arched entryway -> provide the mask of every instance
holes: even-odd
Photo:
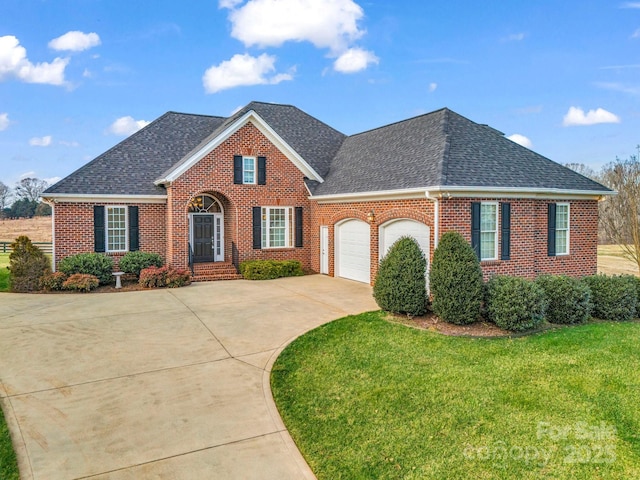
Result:
[[[202,194],[192,198],[188,206],[189,222],[189,240],[193,263],[199,263],[220,261],[224,261],[224,213],[221,202],[211,195],[206,194]]]

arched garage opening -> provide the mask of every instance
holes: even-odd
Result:
[[[389,221],[383,224],[379,228],[379,256],[381,260],[386,254],[391,246],[400,238],[404,236],[409,236],[415,239],[424,253],[428,264],[430,251],[430,229],[426,224],[409,219],[403,218]]]
[[[370,283],[370,227],[368,223],[358,219],[347,219],[335,225],[335,274],[340,277],[366,283]]]

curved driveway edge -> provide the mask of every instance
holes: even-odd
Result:
[[[271,394],[269,376],[274,361],[285,346],[300,335],[324,323],[343,316],[377,309],[369,285],[317,275],[258,282],[240,281],[200,283],[182,289],[85,295],[34,295],[0,294],[0,397],[14,441],[22,479],[123,479],[156,478],[187,479],[200,478],[289,479],[315,478],[282,423]]]

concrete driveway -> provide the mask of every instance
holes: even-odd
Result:
[[[0,399],[17,451],[22,479],[211,479],[297,479],[314,477],[290,438],[274,406],[269,387],[269,373],[274,360],[286,344],[308,330],[338,317],[376,309],[369,285],[317,275],[268,281],[236,281],[193,284],[187,288],[106,294],[42,295],[0,294]]]

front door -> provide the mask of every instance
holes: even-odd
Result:
[[[215,258],[215,254],[214,250],[215,244],[214,214],[197,214],[192,216],[193,234],[193,250],[194,256],[193,261],[197,263],[202,262],[213,262]]]

